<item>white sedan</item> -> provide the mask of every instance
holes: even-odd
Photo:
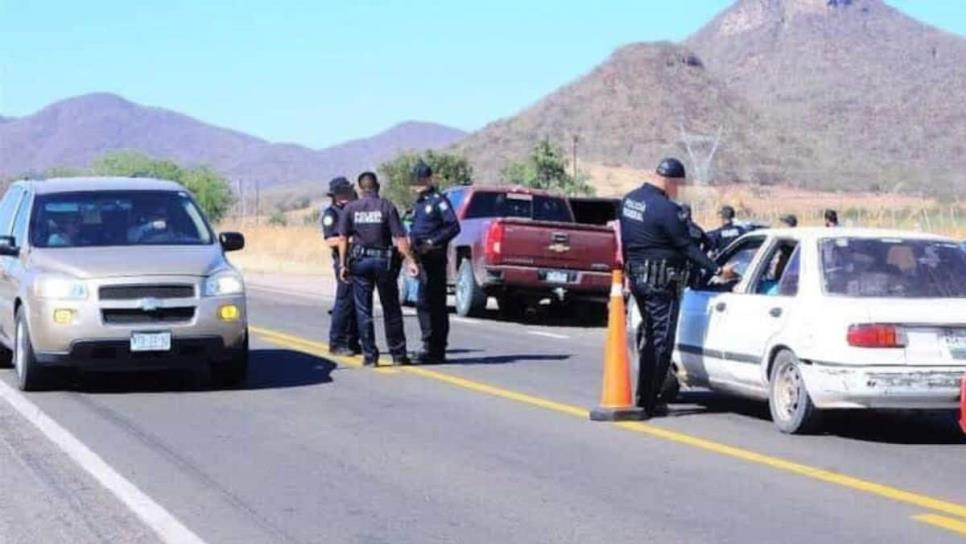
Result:
[[[783,432],[802,433],[817,430],[823,409],[879,409],[956,410],[959,404],[961,382],[966,371],[966,255],[954,240],[925,234],[849,228],[824,229],[802,228],[752,232],[735,241],[719,258],[719,263],[732,266],[739,276],[736,281],[684,291],[673,361],[677,377],[683,385],[768,400],[775,425]],[[641,318],[631,302],[629,331],[635,331]]]

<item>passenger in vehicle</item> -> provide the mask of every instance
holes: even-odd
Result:
[[[56,220],[53,230],[48,236],[47,243],[47,247],[70,247],[78,245],[80,241],[81,223],[80,217],[75,214],[70,214]]]
[[[769,270],[758,283],[755,293],[770,296],[777,296],[779,293],[779,285],[786,269],[791,256],[794,250],[794,246],[788,246],[780,249],[770,264]]]

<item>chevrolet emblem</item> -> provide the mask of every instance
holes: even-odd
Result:
[[[146,312],[151,312],[158,311],[161,307],[161,301],[156,298],[146,298],[141,300],[141,309]]]
[[[556,253],[563,253],[568,251],[571,249],[570,246],[564,243],[558,243],[553,243],[546,248]]]

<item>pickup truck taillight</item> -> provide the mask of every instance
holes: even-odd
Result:
[[[865,348],[901,348],[906,346],[906,337],[902,328],[891,324],[857,324],[849,327],[847,338],[850,346]]]
[[[485,238],[485,255],[487,264],[498,264],[502,255],[502,245],[505,229],[504,225],[499,221],[494,221],[488,228]]]

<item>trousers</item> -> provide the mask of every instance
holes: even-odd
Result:
[[[449,328],[449,312],[447,304],[447,261],[445,251],[438,251],[424,256],[421,261],[421,270],[419,279],[420,289],[416,308],[422,335],[423,349],[430,355],[436,357],[445,357],[448,340]]]
[[[337,285],[334,304],[332,309],[329,336],[329,342],[330,348],[346,348],[355,350],[360,345],[353,289],[352,284],[337,281]],[[335,278],[339,278],[341,266],[336,262],[334,268]]]
[[[675,342],[676,330],[680,307],[679,287],[673,282],[659,288],[649,284],[647,279],[638,274],[632,274],[630,278],[631,290],[642,316],[642,321],[637,336],[639,344],[639,367],[636,400],[637,405],[649,413],[657,406],[659,396],[670,365]]]
[[[373,312],[373,293],[377,290],[382,307],[386,340],[390,354],[395,359],[406,357],[406,342],[397,281],[399,270],[388,258],[376,257],[358,257],[349,262],[358,330],[364,356],[367,361],[378,361],[379,351],[376,345]]]

